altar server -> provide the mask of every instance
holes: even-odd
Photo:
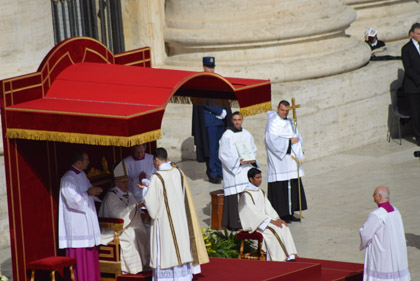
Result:
[[[134,196],[138,202],[142,201],[143,199],[142,191],[138,188],[138,184],[144,180],[148,182],[153,174],[156,170],[153,164],[153,155],[146,153],[146,144],[140,144],[132,147],[132,155],[128,156],[124,160],[126,166],[129,179],[129,190]]]
[[[75,268],[75,274],[78,281],[101,281],[98,250],[97,246],[101,244],[101,235],[93,197],[102,193],[101,187],[93,187],[84,172],[87,168],[89,164],[88,154],[84,152],[78,151],[73,154],[71,168],[61,178],[58,210],[59,214],[59,248],[66,250],[65,255],[69,257],[74,257],[77,261]]]
[[[144,203],[152,220],[151,237],[151,254],[150,265],[153,269],[153,276],[154,280],[192,280],[192,275],[200,272],[200,264],[205,263],[209,261],[193,204],[186,179],[183,173],[180,169],[173,167],[164,148],[157,148],[153,154],[155,167],[159,170],[151,177],[150,184],[145,191]]]
[[[247,174],[248,170],[256,165],[256,155],[257,149],[254,143],[254,139],[250,132],[243,128],[242,129],[243,117],[239,112],[234,112],[232,115],[232,119],[233,127],[229,127],[222,136],[220,140],[219,157],[222,163],[224,184],[224,202],[222,220],[222,225],[231,230],[237,230],[241,229],[238,211],[238,196],[245,188],[248,184]],[[244,154],[240,156],[240,152]]]
[[[267,254],[267,260],[280,261],[289,261],[294,260],[297,253],[291,233],[286,222],[280,219],[277,213],[272,207],[264,192],[259,187],[262,180],[261,171],[255,168],[251,168],[248,172],[249,183],[240,197],[239,204],[239,213],[243,230],[251,232],[257,231],[262,234],[264,238],[263,249]]]
[[[128,273],[135,274],[143,271],[145,267],[148,267],[149,261],[149,236],[143,223],[142,218],[142,211],[140,207],[132,193],[128,191],[129,180],[127,173],[127,168],[124,161],[120,161],[115,167],[113,172],[115,184],[115,187],[111,188],[106,195],[99,211],[99,217],[120,218],[124,220],[124,230],[119,231],[119,235],[121,251],[121,269],[123,273]],[[114,230],[102,230],[102,243],[106,244],[114,240]]]
[[[374,281],[386,280],[401,281],[407,281],[411,280],[408,268],[406,241],[402,219],[399,210],[394,206],[389,203],[390,193],[388,188],[384,186],[378,186],[373,193],[374,202],[378,205],[377,209],[369,213],[368,218],[360,229],[360,235],[361,239],[360,250],[365,250],[364,275],[363,280]]]
[[[295,131],[292,119],[287,117],[289,110],[290,103],[284,100],[279,103],[276,111],[272,111],[268,112],[268,119],[264,138],[266,147],[267,157],[267,171],[268,193],[268,198],[280,217],[288,223],[295,221],[300,221],[300,219],[293,216],[294,211],[299,211],[299,198],[297,166],[296,162],[292,156],[300,161],[304,159],[302,148],[302,138],[298,131]],[[299,177],[301,189],[301,198],[302,210],[307,209],[306,199],[301,178],[304,174],[301,164],[299,167]],[[289,197],[289,190],[291,191]]]

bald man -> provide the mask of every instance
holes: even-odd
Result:
[[[363,280],[376,281],[382,280],[409,281],[411,280],[408,268],[406,243],[402,219],[400,213],[397,208],[389,203],[390,196],[390,192],[388,188],[384,186],[378,186],[375,190],[373,195],[374,201],[379,207],[370,213],[366,221],[360,229],[360,233],[361,241],[360,250],[365,250],[364,276]]]

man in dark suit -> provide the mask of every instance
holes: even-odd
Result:
[[[408,94],[410,105],[410,115],[412,119],[413,123],[413,130],[416,138],[416,142],[419,147],[420,145],[420,48],[419,44],[420,38],[420,23],[414,23],[409,32],[410,37],[410,41],[403,46],[401,52],[402,59],[405,72],[403,83],[404,92]]]

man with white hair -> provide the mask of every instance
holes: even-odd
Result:
[[[386,280],[403,281],[411,281],[408,267],[406,243],[402,219],[400,213],[397,208],[389,203],[390,193],[388,188],[384,186],[378,186],[375,190],[373,195],[374,201],[379,207],[370,213],[366,221],[360,229],[360,233],[361,241],[360,250],[365,250],[364,275],[363,280],[374,281]]]

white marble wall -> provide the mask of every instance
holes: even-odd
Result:
[[[21,0],[2,0],[0,11],[0,32],[2,35],[0,38],[0,79],[10,77],[35,71],[46,54],[54,46],[53,30],[50,1],[40,0],[33,0],[29,1]]]
[[[50,1],[40,0],[33,0],[29,1],[21,0],[1,0],[0,9],[0,32],[2,35],[0,38],[0,79],[21,75],[36,71],[36,70],[44,57],[54,44],[53,30]],[[9,230],[8,221],[7,202],[4,171],[4,157],[0,156],[0,249],[9,245]],[[0,140],[0,150],[2,156],[3,148],[2,143]]]
[[[304,140],[304,150],[308,161],[375,142],[381,140],[386,141],[388,113],[388,106],[390,102],[390,89],[395,90],[402,83],[398,73],[402,68],[401,61],[389,61],[387,62],[371,62],[367,65],[355,71],[323,78],[291,82],[272,84],[272,101],[274,109],[280,100],[285,99],[290,101],[291,97],[295,97],[297,103],[301,104],[302,108],[298,110],[298,126]],[[163,137],[157,144],[169,148],[169,153],[174,160],[187,159],[194,159],[193,146],[193,141],[191,137],[191,106],[171,104],[167,108],[164,117],[162,127]],[[253,133],[258,150],[257,157],[259,161],[266,162],[266,156],[263,138],[266,121],[266,113],[245,118],[243,126]],[[394,49],[399,49],[403,42],[399,42]]]

